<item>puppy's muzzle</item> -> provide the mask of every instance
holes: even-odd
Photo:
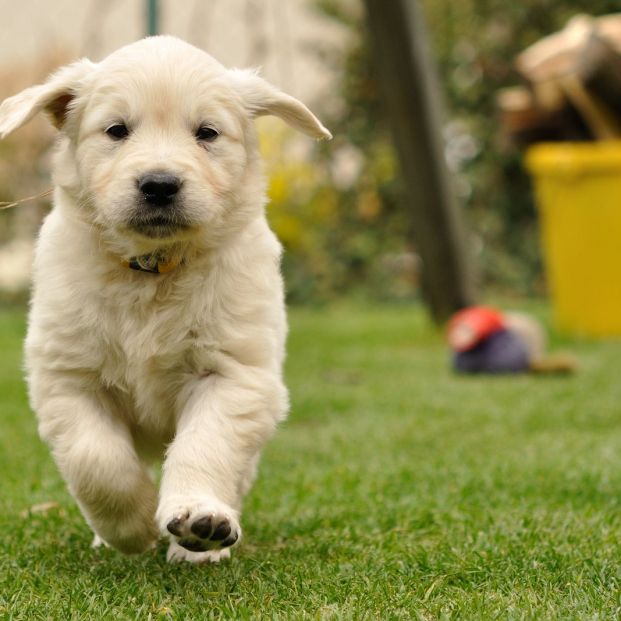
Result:
[[[143,175],[136,180],[139,199],[129,217],[128,222],[130,228],[143,235],[152,238],[165,238],[175,234],[178,230],[187,228],[191,224],[185,215],[181,193],[183,181],[171,173],[164,171],[152,171]]]
[[[169,173],[157,172],[143,175],[138,181],[138,188],[144,197],[145,202],[149,205],[160,207],[171,205],[181,186],[181,181],[175,176]]]

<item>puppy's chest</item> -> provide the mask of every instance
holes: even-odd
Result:
[[[171,416],[174,412],[177,396],[184,384],[203,373],[208,365],[210,353],[218,348],[213,336],[204,325],[194,325],[184,317],[182,309],[177,312],[149,313],[125,313],[122,318],[110,317],[110,324],[101,328],[101,362],[99,372],[102,384],[115,393],[116,400],[121,402],[127,413],[137,420],[149,418],[161,419]]]

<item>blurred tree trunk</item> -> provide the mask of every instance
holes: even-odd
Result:
[[[422,12],[416,0],[365,0],[368,25],[379,83],[401,165],[416,246],[423,263],[423,291],[435,322],[442,322],[456,310],[474,302],[474,289],[472,272],[466,249],[466,234],[445,161],[441,133],[440,98],[428,51]]]

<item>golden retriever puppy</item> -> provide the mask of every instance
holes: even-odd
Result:
[[[95,535],[95,540],[131,554],[152,548],[161,533],[170,537],[168,560],[212,563],[226,557],[241,537],[240,516],[242,498],[253,482],[261,448],[287,413],[288,401],[281,374],[287,328],[279,263],[281,247],[265,221],[265,188],[253,117],[272,114],[315,139],[330,138],[330,133],[301,102],[270,85],[251,70],[228,70],[204,52],[171,36],[158,36],[126,46],[97,64],[84,59],[61,69],[46,81],[4,101],[0,109],[0,135],[5,136],[45,109],[60,131],[54,166],[54,208],[44,221],[37,244],[31,309],[25,350],[30,400],[38,418],[40,434],[49,445],[59,469]],[[159,493],[148,471],[149,461],[164,459]]]

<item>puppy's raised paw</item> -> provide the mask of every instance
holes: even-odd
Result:
[[[167,532],[171,537],[174,544],[192,553],[204,553],[210,551],[223,551],[233,546],[241,539],[241,528],[238,521],[236,512],[225,505],[217,502],[191,503],[185,507],[169,513],[169,517],[162,520],[162,530]],[[181,556],[178,550],[171,545],[169,552],[169,557],[175,557],[175,560],[189,560],[193,562],[217,562],[220,558],[207,558],[200,560],[185,556],[181,559],[176,558]]]

